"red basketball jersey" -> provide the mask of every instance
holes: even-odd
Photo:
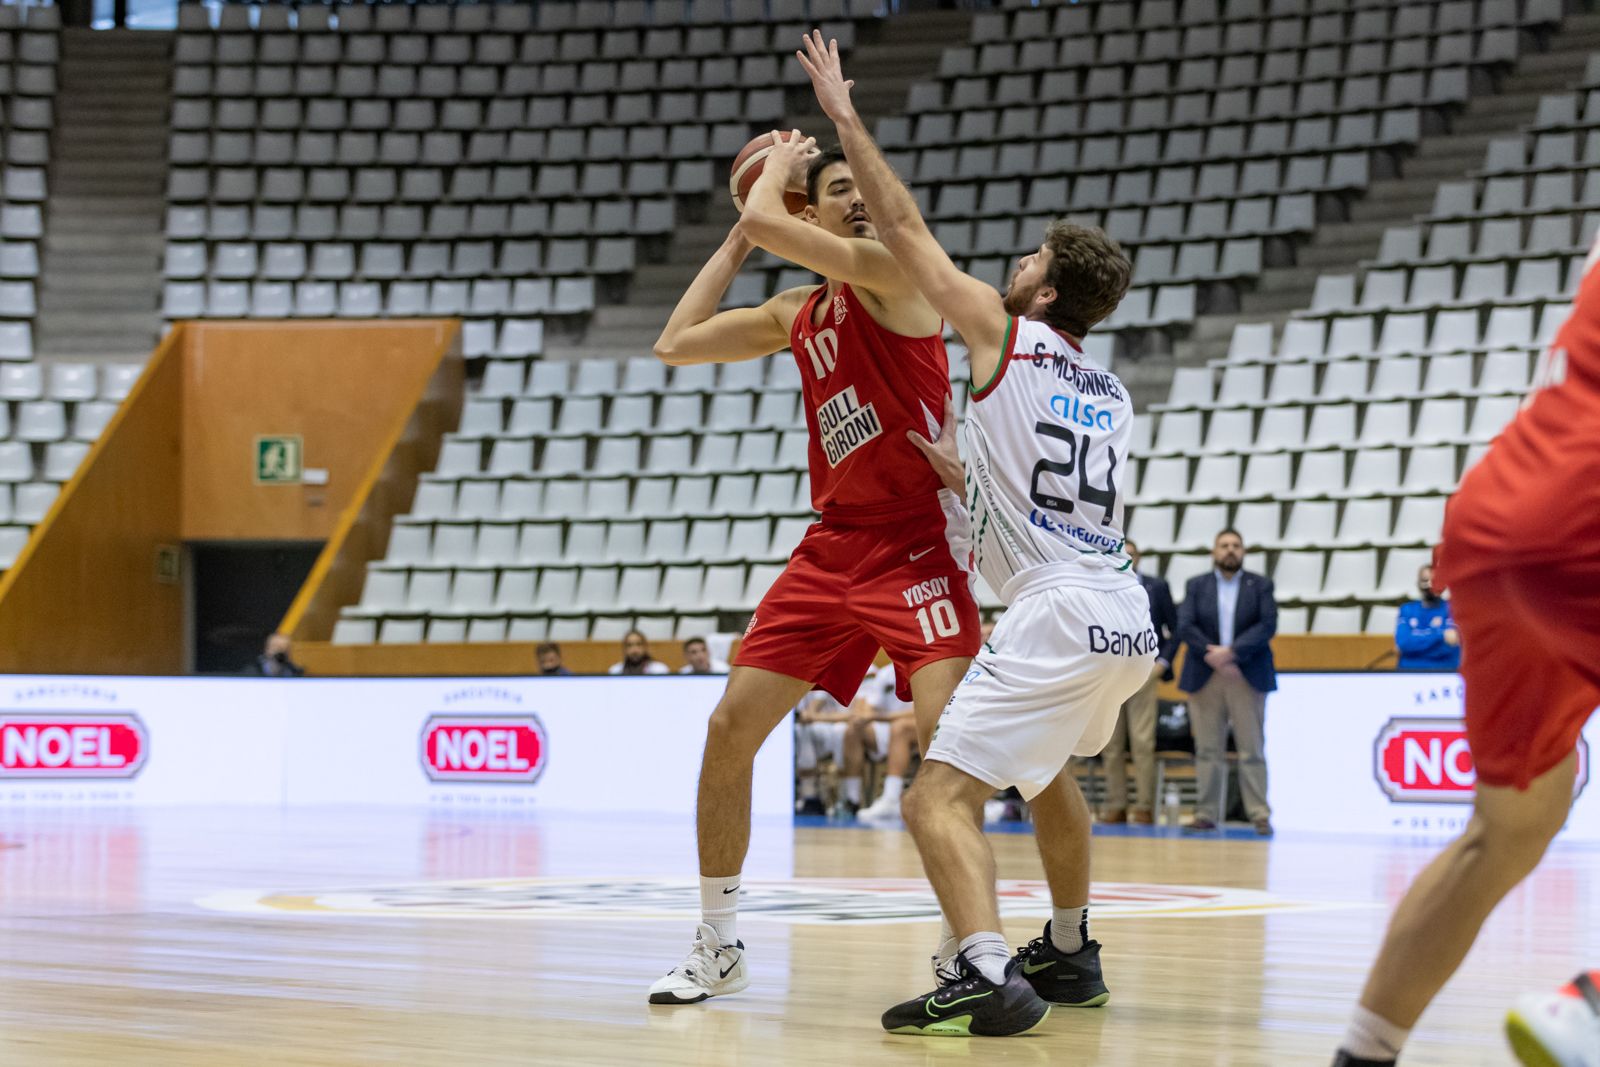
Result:
[[[1600,557],[1600,270],[1594,269],[1597,255],[1593,251],[1570,314],[1541,360],[1528,402],[1496,439],[1483,459],[1468,472],[1447,510],[1445,543],[1438,554],[1440,578],[1445,583],[1489,569],[1532,564],[1553,564]]]
[[[808,298],[791,327],[791,345],[801,374],[809,435],[809,469],[813,507],[830,521],[862,525],[904,519],[909,512],[939,512],[937,494],[942,484],[925,457],[905,437],[912,428],[927,438],[937,436],[949,385],[947,353],[941,336],[905,337],[878,325],[848,284],[841,287],[818,324],[817,306],[828,298],[825,284]]]

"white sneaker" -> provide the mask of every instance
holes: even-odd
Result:
[[[875,802],[858,812],[856,817],[858,822],[884,824],[898,824],[901,820],[900,801],[898,797],[891,798],[886,795],[881,795]]]
[[[697,927],[694,946],[685,960],[650,987],[649,1002],[655,1004],[692,1004],[717,996],[739,992],[747,987],[748,981],[743,943],[719,947],[716,932],[710,925],[702,923]]]
[[[1600,1067],[1600,992],[1587,973],[1557,993],[1523,994],[1508,1014],[1505,1026],[1507,1037],[1518,1060],[1527,1067]]]

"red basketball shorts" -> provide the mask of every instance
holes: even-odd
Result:
[[[1467,575],[1449,578],[1453,612],[1462,638],[1467,733],[1479,780],[1491,786],[1523,788],[1555,767],[1573,751],[1584,725],[1600,703],[1600,554],[1580,564],[1517,563],[1514,546],[1501,548],[1496,567],[1473,570],[1463,546],[1449,544],[1448,534],[1441,555],[1442,571]]]
[[[909,678],[922,666],[945,659],[974,656],[981,645],[979,610],[973,590],[972,545],[967,509],[947,489],[939,493],[942,511],[891,523],[863,526],[812,525],[754,614],[734,662],[806,680],[848,707],[881,646],[897,669],[897,692],[902,700],[910,700]]]

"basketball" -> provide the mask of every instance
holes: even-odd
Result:
[[[750,140],[736,156],[730,172],[729,187],[736,209],[743,212],[745,199],[762,173],[764,162],[773,147],[770,133],[763,133]],[[784,195],[785,208],[793,215],[801,213],[808,203],[805,191],[787,190]],[[789,140],[791,134],[782,134],[785,141]]]

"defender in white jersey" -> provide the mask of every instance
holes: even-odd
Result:
[[[1022,258],[1005,296],[957,269],[921,219],[915,200],[889,167],[852,104],[835,45],[816,34],[805,39],[801,59],[824,111],[835,123],[858,185],[887,248],[936,310],[959,332],[968,346],[974,387],[968,415],[969,495],[980,570],[1010,606],[943,713],[903,809],[946,918],[951,966],[936,968],[942,987],[884,1013],[883,1026],[894,1033],[1004,1035],[1027,1032],[1044,1020],[1051,1002],[1085,1007],[1106,1002],[1096,943],[1087,941],[1089,812],[1065,764],[1074,752],[1097,752],[1110,737],[1120,705],[1147,679],[1156,653],[1147,597],[1123,551],[1121,474],[1126,470],[1133,409],[1117,377],[1087,363],[1077,341],[1118,306],[1132,271],[1121,249],[1100,231],[1060,222],[1051,224],[1038,251]],[[1055,908],[1043,935],[1012,957],[1000,932],[993,855],[981,831],[981,807],[995,788],[1014,786],[1034,801],[1036,832]],[[960,464],[947,435],[921,446],[948,485],[960,482]]]
[[[1037,319],[1008,317],[1002,352],[982,386],[976,370],[986,361],[974,358],[974,384],[966,422],[968,502],[974,522],[978,570],[1009,608],[943,715],[929,755],[999,788],[1013,785],[1029,800],[1052,782],[1072,755],[1096,755],[1111,738],[1121,703],[1147,679],[1158,641],[1150,625],[1149,602],[1123,546],[1123,481],[1132,434],[1133,407],[1117,376],[1089,363],[1072,337]],[[1070,240],[1072,230],[1055,230],[1056,241]]]

